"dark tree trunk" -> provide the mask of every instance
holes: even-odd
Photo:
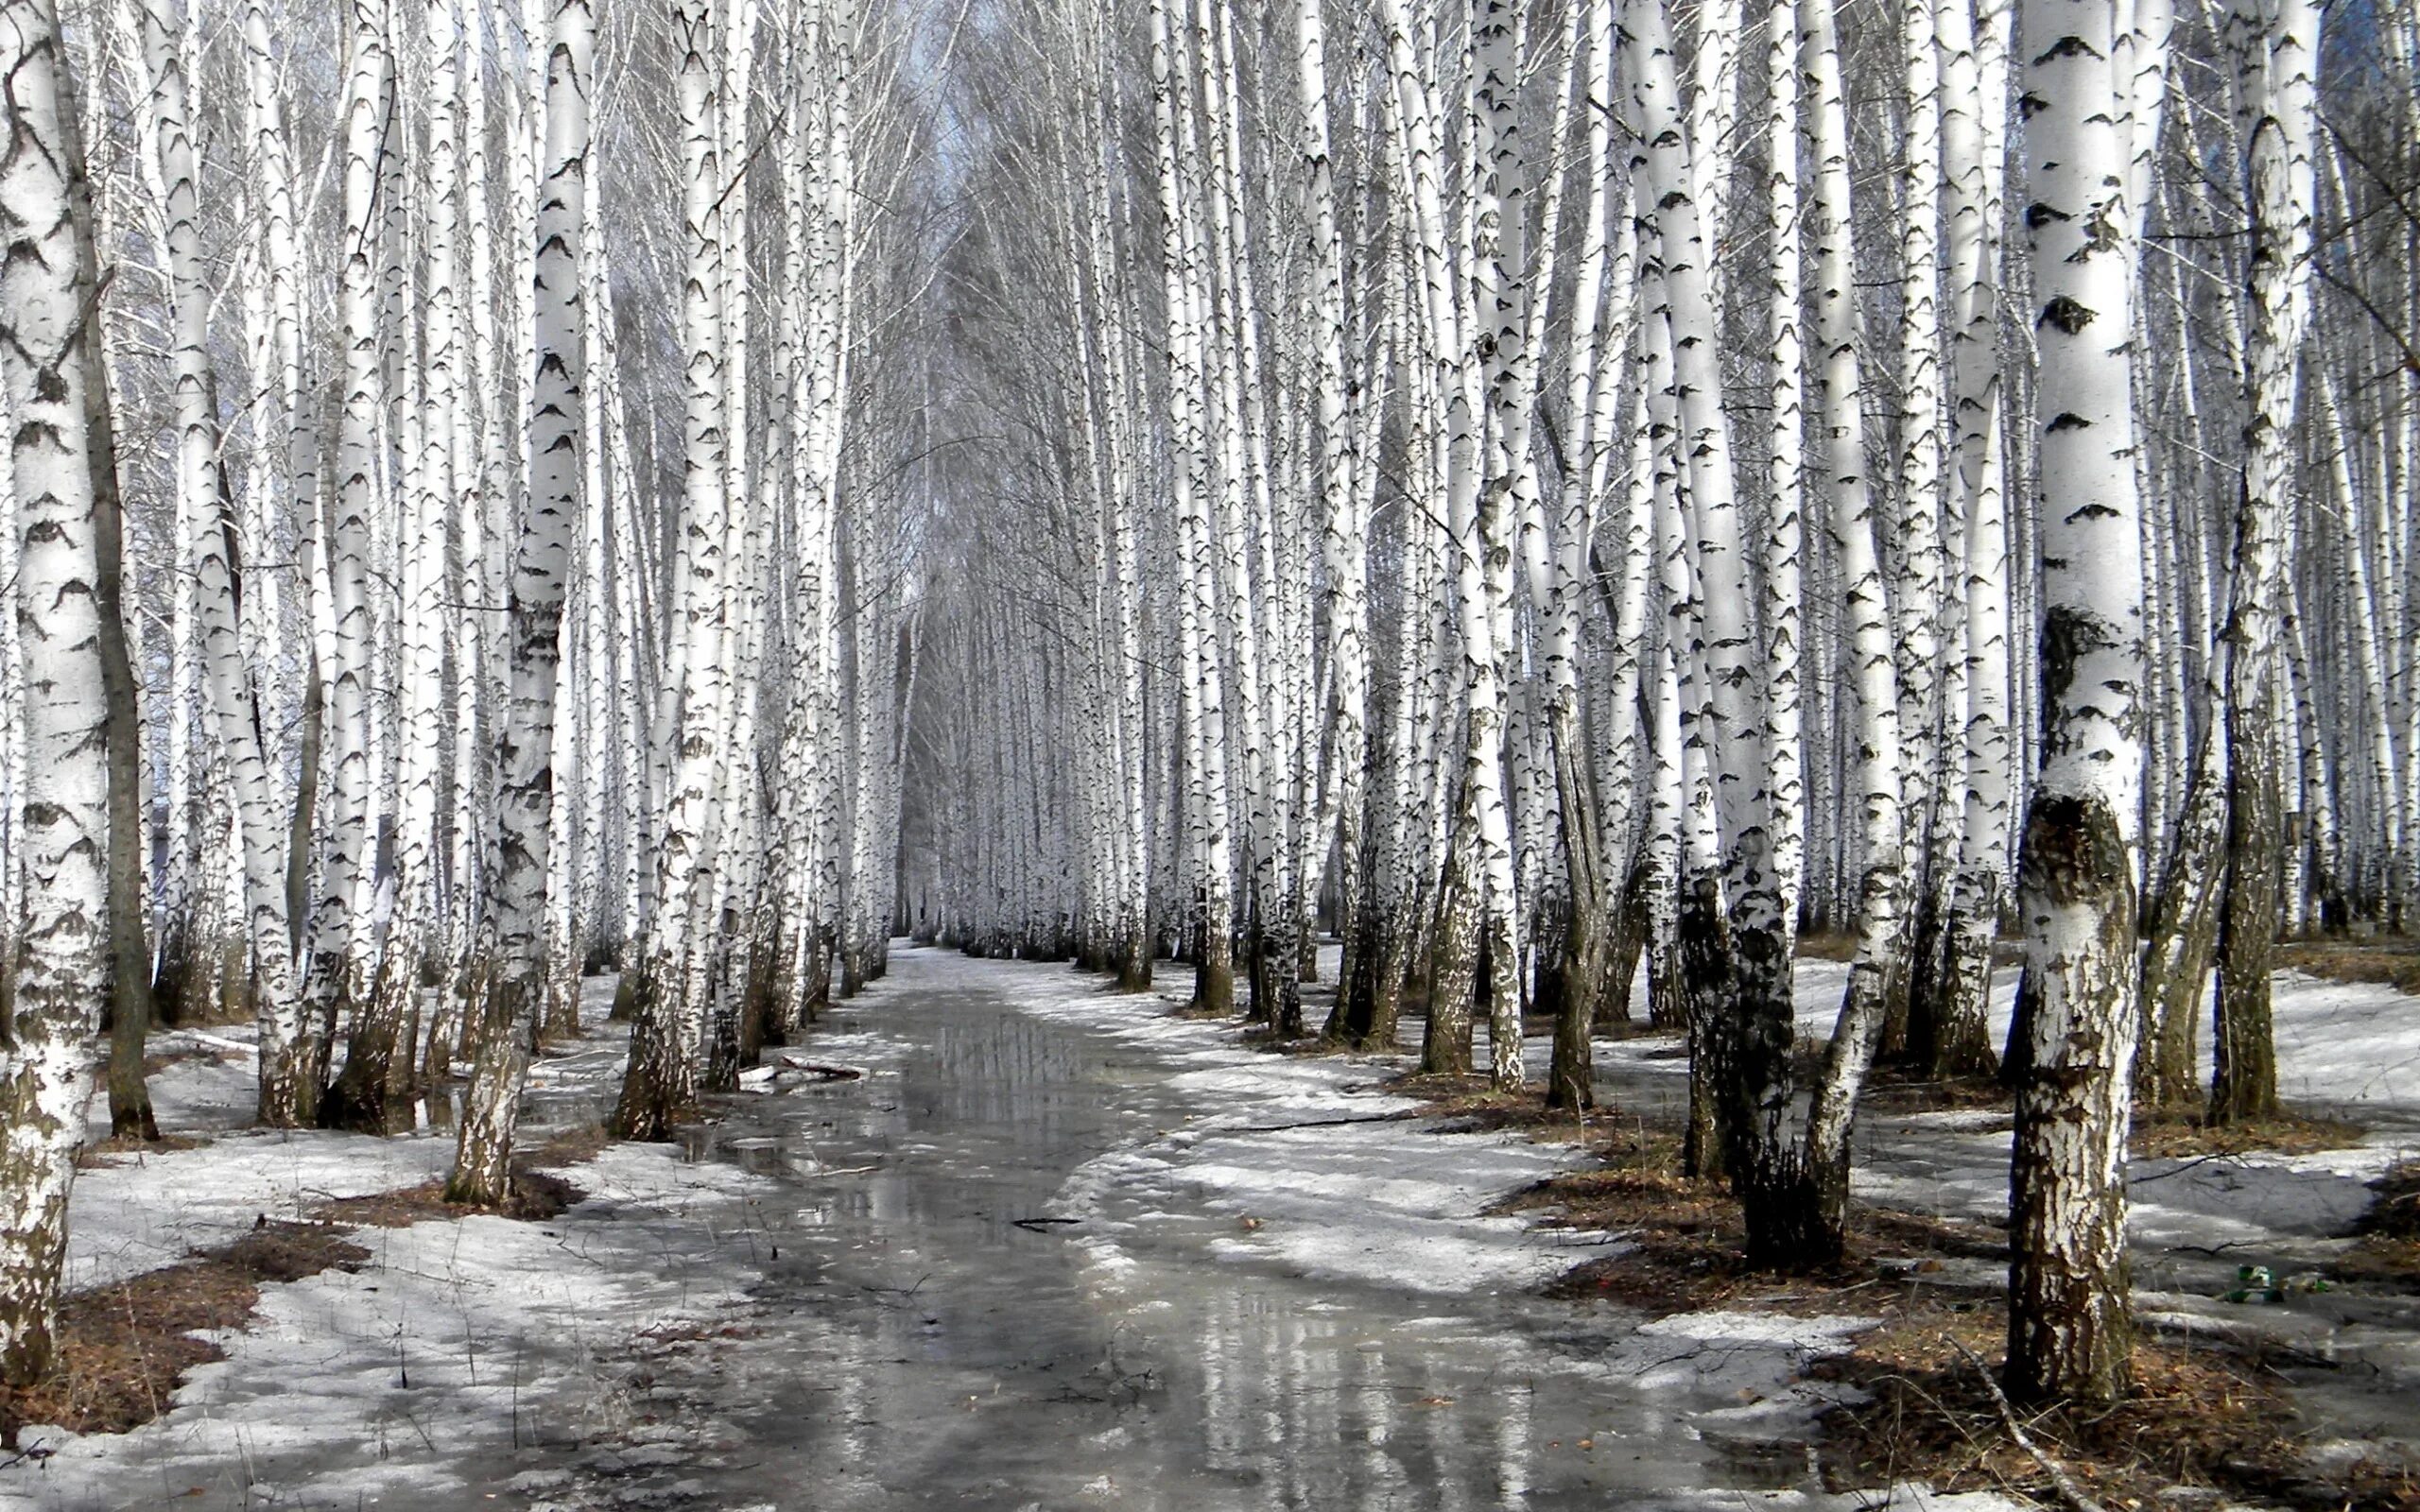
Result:
[[[1735,1140],[1726,1106],[1735,1076],[1731,1024],[1737,978],[1728,926],[1719,905],[1717,885],[1710,876],[1682,888],[1677,933],[1679,978],[1689,1044],[1689,1098],[1684,1154],[1685,1174],[1704,1178],[1730,1175]]]
[[[1908,937],[1906,960],[1906,1023],[1900,1049],[1902,1061],[1911,1069],[1929,1072],[1938,1060],[1949,1032],[1947,1022],[1947,956],[1950,910],[1944,907],[1930,868],[1945,864],[1935,856],[1917,874],[1913,890],[1913,916]]]
[[[2283,823],[2277,731],[2267,715],[2266,688],[2256,675],[2236,704],[2230,764],[2225,901],[2219,925],[2219,983],[2214,1075],[2206,1116],[2211,1124],[2248,1123],[2274,1118],[2279,1114],[2271,998],[2271,971],[2284,872]]]
[[[1119,944],[1116,967],[1118,990],[1123,993],[1137,994],[1149,991],[1152,984],[1152,960],[1148,929],[1143,919],[1138,918],[1132,921],[1128,935]]]
[[[1943,1030],[1929,1073],[1935,1078],[1991,1077],[1999,1064],[1991,1043],[1989,1018],[2001,879],[1996,868],[1970,869],[1962,879],[1945,943]]]
[[[510,1159],[518,1109],[505,1106],[523,1085],[529,1051],[527,1025],[534,1020],[543,990],[544,970],[527,969],[517,971],[491,970],[472,1029],[471,1089],[465,1099],[466,1125],[443,1197],[448,1201],[495,1209],[503,1207],[510,1197]],[[483,1137],[475,1137],[466,1122],[482,1107],[495,1111]]]
[[[1264,974],[1272,996],[1270,1021],[1276,1039],[1299,1040],[1307,1033],[1304,1014],[1302,988],[1304,980],[1299,951],[1302,935],[1294,919],[1281,919],[1276,929],[1263,931]]]
[[[347,1040],[344,1067],[319,1100],[318,1122],[324,1128],[381,1134],[393,1131],[389,1097],[400,1040],[408,1002],[417,997],[420,963],[397,948],[384,951],[369,997],[354,1015]]]
[[[290,948],[300,962],[308,912],[313,836],[323,745],[324,686],[316,657],[309,661],[301,709],[300,759],[294,811],[288,833],[286,885]],[[326,1083],[330,1046],[340,1004],[333,1003],[320,1018],[302,1015],[300,1033],[289,1049],[290,1064],[275,1080],[293,1087],[292,1118],[298,1126],[315,1126]],[[265,1102],[271,1078],[264,1077]]]
[[[1647,893],[1653,873],[1643,853],[1629,869],[1614,917],[1605,952],[1606,968],[1598,1005],[1598,1019],[1626,1025],[1632,1023],[1631,998],[1651,927]]]
[[[713,950],[705,980],[709,1000],[705,1030],[704,1062],[700,1074],[700,1091],[709,1093],[728,1093],[737,1091],[742,1061],[742,1021],[746,1012],[744,1001],[733,991],[734,966],[730,958],[730,947],[718,945]],[[719,937],[725,941],[734,939],[731,921],[726,919]]]
[[[1605,877],[1608,867],[1599,843],[1595,793],[1580,739],[1576,711],[1566,703],[1556,706],[1550,717],[1557,796],[1564,829],[1567,915],[1555,959],[1554,1039],[1546,1098],[1548,1107],[1582,1111],[1594,1106],[1593,1035],[1603,986],[1609,947]]]
[[[1579,1111],[1594,1107],[1593,1035],[1603,976],[1605,954],[1600,905],[1575,897],[1557,966],[1558,988],[1551,1057],[1546,1095],[1547,1107]]]
[[[818,926],[809,954],[807,981],[804,995],[804,1017],[808,1022],[819,1022],[830,1007],[832,999],[833,969],[836,960],[835,935],[831,925]]]
[[[1432,936],[1427,1012],[1424,1027],[1422,1070],[1431,1074],[1470,1074],[1474,1062],[1472,1005],[1480,977],[1478,901],[1474,882],[1468,876],[1462,844],[1452,843],[1438,893],[1440,902]]]
[[[2219,689],[2212,688],[2214,720],[2198,743],[2186,802],[2171,852],[2158,887],[2150,898],[2140,991],[2141,1044],[2134,1077],[2134,1097],[2146,1108],[2174,1107],[2197,1096],[2196,1051],[2202,1008],[2217,953],[2226,885],[2228,819],[2229,713]]]
[[[1760,1170],[1741,1173],[1736,1181],[1742,1204],[1747,1261],[1756,1269],[1784,1272],[1819,1270],[1841,1263],[1845,1254],[1851,1164],[1846,1142],[1824,1157],[1816,1159],[1804,1149],[1786,1151]]]
[[[1245,959],[1248,996],[1245,1016],[1246,1022],[1264,1023],[1271,1022],[1276,999],[1270,949],[1262,913],[1262,901],[1256,887],[1249,892],[1250,902],[1246,909]]]
[[[1195,985],[1191,1007],[1196,1011],[1222,1018],[1235,1014],[1235,974],[1232,938],[1228,931],[1204,927],[1200,932],[1200,945],[1195,972]]]
[[[787,1037],[782,1024],[780,983],[782,955],[779,934],[769,916],[760,919],[751,947],[738,1022],[738,1059],[744,1069],[761,1064],[763,1049],[786,1043]],[[576,1036],[579,1028],[576,1021],[571,1027]]]
[[[674,1014],[644,1011],[656,988],[642,966],[628,975],[633,982],[633,1028],[624,1081],[609,1128],[614,1138],[654,1143],[672,1140],[679,1125],[694,1117],[695,1109],[683,1095],[685,1080],[680,1073],[686,1050],[678,1043]]]
[[[145,834],[141,800],[142,741],[136,679],[132,674],[123,615],[123,515],[103,362],[90,363],[87,400],[90,470],[95,494],[95,599],[106,716],[110,845],[107,862],[111,1035],[107,1085],[112,1137],[157,1141],[160,1137],[143,1067],[147,1032],[153,1018],[152,965],[146,940],[142,869]]]

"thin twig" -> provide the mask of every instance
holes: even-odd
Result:
[[[2014,1442],[2035,1461],[2074,1512],[2107,1512],[2101,1505],[2089,1495],[2058,1460],[2040,1448],[2021,1425],[2010,1402],[1983,1362],[1965,1344],[1945,1332],[1942,1336],[1973,1366],[1997,1410]]]

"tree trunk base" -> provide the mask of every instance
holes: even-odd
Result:
[[[1821,1270],[1839,1264],[1845,1256],[1850,1172],[1846,1157],[1814,1165],[1794,1151],[1768,1171],[1742,1176],[1738,1183],[1746,1234],[1748,1263],[1760,1270],[1797,1272]]]

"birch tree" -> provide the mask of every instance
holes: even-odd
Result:
[[[630,1060],[613,1127],[624,1138],[663,1139],[694,1109],[705,1005],[694,994],[690,962],[716,885],[709,827],[730,678],[725,427],[718,303],[722,247],[717,203],[721,172],[715,128],[716,92],[712,20],[704,9],[683,9],[675,16],[681,57],[678,82],[683,154],[685,272],[681,334],[687,366],[678,575],[684,608],[673,633],[679,638],[683,679],[676,716],[679,740],[659,846],[652,922],[643,958]]]
[[[2278,1109],[2270,1001],[2272,945],[2277,933],[2285,859],[2283,769],[2287,746],[2278,728],[2287,517],[2291,509],[2291,446],[2302,343],[2308,320],[2315,178],[2311,147],[2315,129],[2317,10],[2303,0],[2245,1],[2234,16],[2252,231],[2247,289],[2245,463],[2235,553],[2233,604],[2227,636],[2229,741],[2226,898],[2221,923],[2216,1054],[2209,1111],[2216,1124],[2274,1117]]]
[[[2017,903],[2026,927],[2028,1036],[2014,1142],[2008,1384],[2018,1398],[2112,1399],[2129,1382],[2123,1163],[2129,1119],[2126,1100],[2138,1029],[2135,953],[2139,815],[2143,586],[2131,386],[2133,250],[2127,89],[2118,8],[2102,0],[2023,0],[2030,232],[2038,364],[2035,410],[2043,564],[2043,759],[2026,823]]]
[[[328,632],[319,637],[330,743],[326,801],[320,809],[321,851],[317,890],[311,905],[303,1030],[282,1059],[262,1060],[262,1117],[272,1125],[318,1121],[336,1025],[363,1004],[365,982],[367,870],[372,865],[372,753],[371,747],[373,615],[370,587],[372,521],[383,513],[387,468],[379,451],[388,376],[382,352],[383,318],[380,282],[386,245],[379,205],[392,99],[392,61],[384,9],[369,0],[354,0],[347,11],[350,51],[340,143],[345,245],[340,263],[339,331],[342,369],[334,500],[320,547],[324,557]]]
[[[0,12],[0,84],[11,126],[0,165],[0,375],[11,421],[9,461],[15,524],[15,616],[25,752],[14,827],[22,915],[12,932],[8,1032],[0,1046],[0,1382],[26,1385],[44,1374],[52,1355],[73,1162],[92,1075],[84,1046],[97,1026],[108,985],[109,716],[101,653],[95,427],[109,424],[94,316],[96,283],[91,208],[65,48],[48,0],[11,0]]]
[[[510,1196],[510,1160],[528,1048],[547,971],[542,937],[556,795],[557,681],[563,659],[562,624],[570,552],[581,525],[585,358],[581,249],[590,144],[588,93],[593,76],[594,15],[587,0],[557,0],[548,22],[545,64],[545,129],[535,229],[533,277],[535,370],[530,425],[531,489],[514,551],[510,622],[510,694],[500,767],[500,862],[490,904],[497,954],[474,1035],[473,1076],[461,1121],[448,1199],[497,1207]]]

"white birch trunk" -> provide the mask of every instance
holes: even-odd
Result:
[[[682,55],[678,81],[683,179],[683,249],[687,269],[682,314],[682,340],[686,369],[681,532],[676,572],[683,582],[683,610],[673,633],[683,647],[683,673],[686,685],[677,718],[679,738],[657,850],[655,902],[642,971],[630,1061],[613,1127],[624,1138],[665,1139],[695,1108],[704,1005],[690,998],[691,953],[701,936],[716,884],[711,830],[731,675],[727,583],[729,574],[723,359],[717,295],[723,249],[716,203],[723,179],[715,125],[717,82],[711,21],[703,9],[685,6],[675,17]]]
[[[2018,902],[2027,929],[2028,1013],[2012,1171],[2012,1273],[2008,1380],[2015,1397],[2113,1399],[2128,1383],[2124,1168],[2130,1076],[2137,1035],[2135,943],[2141,766],[2139,692],[2143,676],[2141,538],[2131,401],[2133,211],[2128,199],[2129,122],[2115,0],[2024,0],[2031,238],[2039,362],[2036,391],[2043,572],[2044,758],[2029,811]]]
[[[500,751],[499,864],[488,906],[495,950],[473,1041],[474,1065],[447,1194],[452,1200],[499,1207],[510,1197],[510,1159],[532,1026],[546,981],[543,936],[554,812],[557,692],[566,586],[582,507],[585,375],[581,233],[590,144],[588,94],[593,76],[594,17],[587,0],[554,0],[544,57],[546,129],[534,227],[531,294],[536,354],[529,431],[530,490],[514,551],[510,614],[510,694]]]
[[[32,1383],[50,1365],[69,1194],[92,1075],[85,1047],[97,1026],[107,987],[108,721],[100,643],[95,421],[107,425],[106,399],[90,391],[102,371],[91,314],[95,274],[88,197],[64,44],[49,0],[9,0],[0,8],[0,94],[10,129],[0,150],[0,381],[9,420],[9,476],[15,531],[15,615],[25,762],[17,790],[11,864],[22,870],[22,914],[14,922],[9,1035],[0,1056],[0,1380],[11,1385]]]
[[[325,792],[320,878],[309,919],[309,962],[303,992],[308,1022],[296,1057],[294,1105],[302,1122],[317,1121],[326,1078],[330,1040],[339,1020],[363,1001],[375,779],[372,743],[374,615],[370,597],[373,523],[384,513],[387,468],[381,446],[386,391],[380,285],[386,252],[378,211],[392,101],[392,63],[384,10],[372,0],[353,0],[348,20],[350,53],[341,140],[345,244],[340,265],[339,318],[342,371],[335,504],[320,553],[327,576],[327,660],[323,662]]]

